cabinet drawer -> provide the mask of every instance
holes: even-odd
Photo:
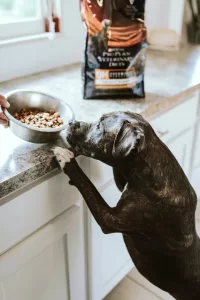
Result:
[[[103,163],[96,160],[91,159],[90,162],[90,168],[91,180],[97,188],[99,188],[105,184],[110,180],[113,178],[113,171],[112,167],[109,166]]]
[[[38,185],[30,190],[17,197],[0,208],[0,253],[3,252],[45,224],[75,203],[78,199],[79,195],[76,189],[68,185],[68,177],[62,173],[55,176]]]
[[[196,96],[189,100],[181,104],[180,104],[166,113],[163,114],[157,118],[154,119],[150,122],[152,126],[160,138],[165,142],[169,140],[188,128],[193,125],[197,117],[197,113],[198,97]]]

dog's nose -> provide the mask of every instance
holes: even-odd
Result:
[[[72,120],[69,122],[69,126],[74,128],[75,129],[80,128],[80,122],[73,120]]]
[[[68,124],[71,126],[72,125],[76,122],[75,119],[71,119]]]

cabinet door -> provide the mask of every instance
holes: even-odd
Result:
[[[80,209],[74,207],[61,216],[4,254],[0,258],[0,300],[53,300],[57,299],[62,300],[72,300],[85,299],[84,292],[84,274],[82,273],[83,267],[80,239]]]
[[[195,150],[194,148],[194,153],[193,168],[195,168],[200,167],[200,121],[199,121],[196,128],[196,133],[194,139],[195,139],[194,144]]]
[[[200,199],[200,167],[197,168],[192,171],[191,177],[191,181],[190,179],[191,184],[193,187],[197,195],[199,201]]]
[[[173,140],[173,141],[167,144],[168,147],[174,155],[183,169],[186,175],[188,176],[190,172],[191,162],[192,141],[193,139],[193,129],[191,129]]]
[[[175,138],[181,133],[186,131],[194,125],[197,117],[198,98],[199,97],[195,96],[190,99],[190,100],[178,105],[167,112],[158,117],[154,119],[150,122],[155,131],[162,140],[166,143]]]
[[[132,268],[133,264],[128,253],[121,234],[111,234],[107,235],[103,234],[100,228],[92,216],[90,226],[91,234],[90,232],[91,240],[91,262],[90,260],[91,268],[90,280],[91,292],[92,293],[91,298],[93,300],[100,300],[104,298],[128,273]],[[121,193],[117,189],[113,182],[108,188],[101,193],[102,196],[111,207],[116,205],[120,197]]]
[[[102,269],[103,285],[104,289],[103,290],[105,294],[104,297],[113,287],[112,285],[117,283],[117,281],[123,279],[124,275],[123,269],[129,268],[131,269],[133,267],[132,262],[126,248],[125,244],[123,240],[122,234],[117,233],[115,234],[106,235],[102,233],[101,235],[102,243],[101,247],[102,255]],[[112,207],[116,206],[117,203],[120,198],[121,194],[116,187],[115,184],[113,184],[101,194],[106,201]]]

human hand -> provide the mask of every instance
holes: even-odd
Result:
[[[3,95],[0,95],[0,125],[3,125],[5,128],[8,127],[8,120],[7,118],[1,110],[1,107],[8,108],[10,106],[9,103],[8,103]]]

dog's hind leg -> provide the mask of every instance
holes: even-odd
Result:
[[[79,166],[73,156],[73,153],[66,149],[61,148],[57,146],[54,150],[55,157],[64,173],[68,175],[70,179],[70,183],[78,188],[79,192],[81,193],[87,204],[87,205],[96,221],[99,225],[104,233],[124,232],[129,231],[130,226],[128,222],[127,217],[123,210],[116,207],[112,208],[108,205],[99,193],[95,187],[86,175]]]

